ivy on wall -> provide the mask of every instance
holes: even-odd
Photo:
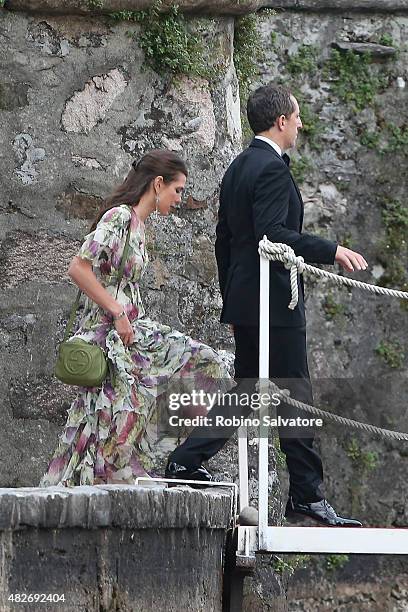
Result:
[[[156,0],[149,9],[138,11],[122,11],[111,14],[111,18],[116,21],[126,21],[138,23],[141,27],[137,35],[139,46],[144,52],[146,64],[160,74],[166,73],[205,76],[210,76],[208,65],[205,58],[204,47],[199,37],[190,31],[186,20],[177,5],[170,7],[166,13],[161,11],[163,4],[162,0]]]

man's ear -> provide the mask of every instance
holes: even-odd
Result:
[[[285,125],[286,119],[285,115],[281,114],[277,119],[277,125],[280,130],[282,130],[283,129]]]

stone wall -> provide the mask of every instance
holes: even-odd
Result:
[[[187,609],[193,612],[221,611],[223,582],[222,575],[225,537],[232,518],[230,492],[226,489],[194,491],[186,487],[166,489],[159,487],[100,485],[93,487],[30,489],[0,489],[0,608],[2,612],[21,610],[43,610],[52,612],[97,611],[143,612],[154,610],[161,612],[174,612]],[[47,597],[38,603],[36,595]]]
[[[344,11],[338,14],[288,11],[263,18],[258,30],[265,53],[257,83],[279,80],[290,86],[298,97],[304,128],[300,133],[297,149],[291,154],[293,171],[298,177],[305,204],[305,230],[333,239],[363,253],[369,263],[369,271],[351,275],[356,279],[407,290],[408,246],[408,220],[406,168],[408,135],[407,59],[408,21],[406,16]],[[315,404],[356,420],[407,432],[408,326],[406,305],[396,299],[376,297],[354,290],[338,289],[324,282],[306,278],[310,370],[315,382]],[[404,442],[385,440],[346,428],[326,427],[319,436],[324,465],[327,496],[339,512],[362,519],[366,525],[407,527],[408,521],[407,454]],[[406,607],[406,559],[393,557],[326,557],[311,558],[290,583],[288,597],[290,610],[400,610]],[[372,60],[365,64],[361,52],[372,51]],[[280,469],[283,488],[286,481],[285,469]],[[347,56],[347,49],[352,49],[353,57]]]
[[[218,184],[225,168],[241,147],[238,83],[232,61],[234,18],[228,14],[251,11],[257,3],[215,3],[226,15],[215,16],[215,5],[193,4],[212,17],[188,17],[189,26],[200,32],[209,50],[208,62],[216,66],[218,78],[160,76],[151,69],[141,70],[145,59],[138,45],[139,25],[114,22],[84,2],[63,3],[64,12],[76,7],[76,15],[57,15],[62,5],[51,0],[7,0],[10,11],[0,11],[0,95],[2,183],[0,207],[0,341],[2,365],[0,372],[0,485],[8,486],[36,485],[54,447],[73,394],[52,378],[56,341],[60,338],[75,291],[64,273],[100,201],[126,173],[133,158],[156,145],[178,149],[189,162],[190,174],[183,206],[171,219],[149,226],[150,269],[144,281],[143,296],[149,314],[220,348],[232,349],[229,331],[218,323],[220,305],[213,248]],[[291,86],[299,98],[305,128],[291,162],[304,196],[306,228],[361,251],[369,261],[370,271],[355,278],[402,287],[406,280],[406,183],[404,178],[407,150],[407,2],[403,0],[285,0],[262,3],[278,10],[258,19],[257,32],[265,51],[254,85],[279,79]],[[310,279],[306,282],[311,373],[316,379],[316,402],[349,417],[408,432],[405,412],[407,371],[406,312],[397,301],[338,289]],[[326,471],[327,495],[339,512],[352,513],[372,525],[407,526],[406,452],[401,444],[328,427],[319,440]],[[379,558],[365,573],[358,557],[352,559],[320,558],[295,575],[289,595],[293,611],[359,605],[358,591],[371,592],[374,579],[382,583],[377,596],[361,600],[368,610],[383,610],[390,600],[389,575],[397,576],[394,592],[398,607],[406,605],[405,560]],[[291,569],[300,559],[284,563],[266,555],[260,563],[254,580],[248,580],[247,610],[285,609],[283,593]],[[210,463],[225,478],[237,478],[237,449],[232,442]],[[278,521],[282,514],[279,480],[271,469],[271,518]],[[347,45],[357,58],[364,48],[375,52],[367,67],[355,60],[343,61]],[[104,3],[105,10],[137,10],[141,2],[113,3]],[[250,473],[256,474],[256,443],[251,444]],[[250,497],[256,499],[256,478],[250,478]],[[286,474],[281,468],[284,502]],[[322,598],[330,584],[330,600]],[[182,3],[183,8],[191,11],[191,3]],[[333,56],[333,44],[341,55]]]
[[[238,89],[232,58],[233,18],[214,18],[203,36],[214,52],[208,62],[217,64],[219,77],[213,84],[201,77],[163,78],[151,70],[141,70],[144,58],[136,40],[139,26],[100,18],[40,16],[0,11],[1,49],[0,104],[2,149],[0,249],[0,285],[1,294],[0,339],[1,353],[0,388],[2,397],[0,483],[4,486],[34,485],[40,478],[62,426],[73,391],[53,379],[56,341],[60,338],[76,291],[65,274],[71,257],[75,254],[103,197],[128,173],[131,161],[153,147],[169,147],[182,153],[190,169],[185,200],[179,213],[148,227],[148,246],[151,262],[142,287],[147,314],[216,345],[228,344],[229,332],[218,325],[220,306],[213,244],[217,205],[217,190],[222,173],[241,146]],[[206,28],[207,20],[195,20],[190,26]]]

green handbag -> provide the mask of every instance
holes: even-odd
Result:
[[[75,301],[72,307],[69,319],[67,323],[63,339],[58,348],[58,355],[55,370],[55,376],[62,382],[69,385],[73,385],[85,387],[100,387],[105,379],[109,369],[109,361],[105,352],[100,346],[87,342],[80,338],[76,338],[68,339],[71,333],[76,313],[79,303],[82,291],[79,290]],[[117,297],[128,253],[131,227],[129,223],[124,250],[119,270],[116,297]]]

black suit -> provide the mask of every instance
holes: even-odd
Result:
[[[216,231],[217,237],[215,246],[221,292],[223,299],[222,322],[233,324],[236,347],[235,362],[235,374],[241,388],[251,389],[258,375],[259,331],[259,263],[258,244],[265,234],[270,241],[288,244],[309,263],[333,264],[337,245],[320,237],[301,233],[304,207],[301,195],[289,170],[287,156],[281,157],[269,143],[254,138],[250,145],[232,162],[223,179],[220,194],[219,220]],[[279,262],[270,262],[270,378],[281,379],[280,385],[290,389],[292,396],[307,403],[313,403],[307,360],[303,281],[299,276],[299,301],[294,310],[289,310],[288,305],[291,299],[289,271]],[[290,476],[290,493],[295,499],[303,501],[316,501],[322,497],[320,489],[323,473],[320,457],[313,448],[313,433],[309,430],[294,433],[280,432],[281,447],[285,454]],[[234,429],[224,430],[221,437],[208,428],[196,428],[185,442],[172,453],[171,460],[190,467],[197,467],[202,461],[210,458],[223,446]],[[279,411],[286,416],[298,414],[287,406],[281,406]],[[208,416],[225,414],[225,408],[214,407]],[[235,406],[235,414],[246,416],[249,411]]]
[[[249,147],[240,154],[229,167],[222,181],[220,196],[219,221],[217,227],[216,253],[221,291],[223,298],[222,322],[240,325],[259,325],[259,265],[258,244],[265,234],[270,241],[288,244],[309,263],[333,264],[337,245],[325,239],[308,234],[301,234],[304,208],[300,193],[285,161],[269,144],[254,138]],[[299,302],[297,307],[292,311],[287,308],[291,298],[289,273],[280,262],[270,262],[270,323],[274,326],[305,326],[303,283],[300,278]]]

